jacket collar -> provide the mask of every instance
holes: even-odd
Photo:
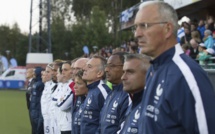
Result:
[[[152,65],[155,71],[156,70],[157,70],[160,65],[161,67],[161,65],[166,63],[172,60],[173,57],[175,52],[175,47],[173,47],[169,49],[153,60],[150,61],[150,62]]]
[[[114,92],[115,89],[116,90],[122,90],[123,88],[123,84],[121,83],[117,85],[113,85],[112,87]]]
[[[97,80],[99,81],[96,81],[88,85],[87,86],[88,90],[96,88],[101,82],[102,84],[102,80]],[[103,82],[103,84],[104,84],[104,83]]]

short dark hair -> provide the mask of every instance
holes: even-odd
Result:
[[[113,53],[112,55],[116,55],[120,57],[119,58],[122,64],[123,64],[125,59],[125,55],[129,54],[126,52],[115,52],[117,53]]]

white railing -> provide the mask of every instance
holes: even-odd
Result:
[[[200,65],[205,69],[203,70],[211,72],[213,71],[214,73],[215,70],[215,57],[210,57],[209,60],[212,60],[214,63],[207,63],[207,62],[206,60],[204,65]]]

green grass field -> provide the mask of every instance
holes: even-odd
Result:
[[[30,124],[28,112],[26,104],[25,93],[25,91],[15,90],[9,90],[11,89],[6,90],[0,89],[0,134],[29,134],[31,133],[31,129]]]

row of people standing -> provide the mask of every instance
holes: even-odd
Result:
[[[80,59],[73,61],[71,65],[67,63],[62,65],[62,75],[64,79],[67,75],[71,75],[73,80],[66,86],[65,91],[70,91],[70,93],[62,92],[63,96],[57,94],[61,97],[56,96],[57,102],[54,107],[64,113],[65,109],[61,110],[59,104],[65,105],[71,115],[70,119],[59,114],[55,114],[56,118],[61,117],[62,120],[66,118],[68,123],[70,123],[71,129],[62,131],[58,119],[56,123],[59,131],[52,131],[54,126],[44,124],[44,129],[49,128],[45,133],[71,133],[92,134],[103,133],[107,134],[112,133],[123,133],[154,134],[158,133],[171,134],[176,134],[187,133],[192,134],[196,133],[207,134],[211,134],[215,133],[214,125],[215,119],[215,105],[211,102],[215,101],[215,96],[212,85],[202,68],[195,62],[183,53],[181,46],[177,42],[176,38],[177,34],[177,23],[178,19],[175,10],[169,5],[163,2],[153,1],[149,1],[141,4],[134,21],[135,27],[135,36],[138,40],[141,53],[151,56],[152,58],[149,65],[149,58],[142,55],[135,54],[127,55],[124,60],[124,54],[116,53],[111,56],[106,63],[105,59],[99,56],[94,56],[90,59],[86,59],[85,63],[81,68],[75,65]],[[112,83],[111,89],[106,85],[105,76],[107,80]],[[84,71],[74,73],[74,70]],[[64,90],[64,88],[60,88],[59,92]],[[70,101],[66,100],[72,96]],[[66,106],[67,102],[71,105]],[[47,106],[51,105],[50,101]],[[51,111],[50,107],[47,111]]]
[[[144,87],[144,80],[146,72],[150,64],[149,61],[149,57],[137,54],[128,54],[124,52],[118,52],[111,55],[107,61],[102,57],[98,56],[93,56],[86,64],[82,71],[78,72],[75,78],[75,85],[74,87],[76,96],[77,96],[72,112],[73,119],[72,122],[72,134],[96,134],[121,133],[134,132],[138,132],[137,127],[137,121],[140,116],[140,107],[139,105],[141,100]],[[112,84],[112,90],[108,87],[104,81],[105,75],[107,80]],[[131,104],[133,100],[133,106]],[[133,124],[133,119],[134,121],[135,124]]]
[[[41,111],[43,119],[44,133],[55,134],[61,133],[63,134],[72,133],[76,134],[81,133],[114,133],[123,130],[121,124],[125,121],[127,116],[136,105],[140,102],[144,86],[143,80],[145,76],[146,71],[149,66],[149,58],[138,54],[127,56],[125,65],[123,70],[124,56],[128,53],[119,52],[112,55],[107,61],[102,57],[98,56],[94,56],[90,59],[84,58],[75,59],[70,66],[69,62],[64,62],[56,69],[54,64],[48,64],[44,72],[42,74],[42,80],[45,84],[41,97]],[[33,133],[38,133],[38,128],[32,125]],[[112,84],[111,89],[106,85],[106,79]],[[134,97],[135,102],[131,107],[131,96]],[[52,79],[54,78],[53,71],[57,70],[56,80]],[[135,114],[139,115],[140,110]],[[138,81],[134,82],[132,81],[137,79]],[[137,120],[137,116],[134,116],[135,118]],[[130,120],[126,119],[128,123]],[[55,80],[59,83],[56,84]],[[67,110],[68,114],[65,114]],[[32,94],[33,90],[31,90]]]

